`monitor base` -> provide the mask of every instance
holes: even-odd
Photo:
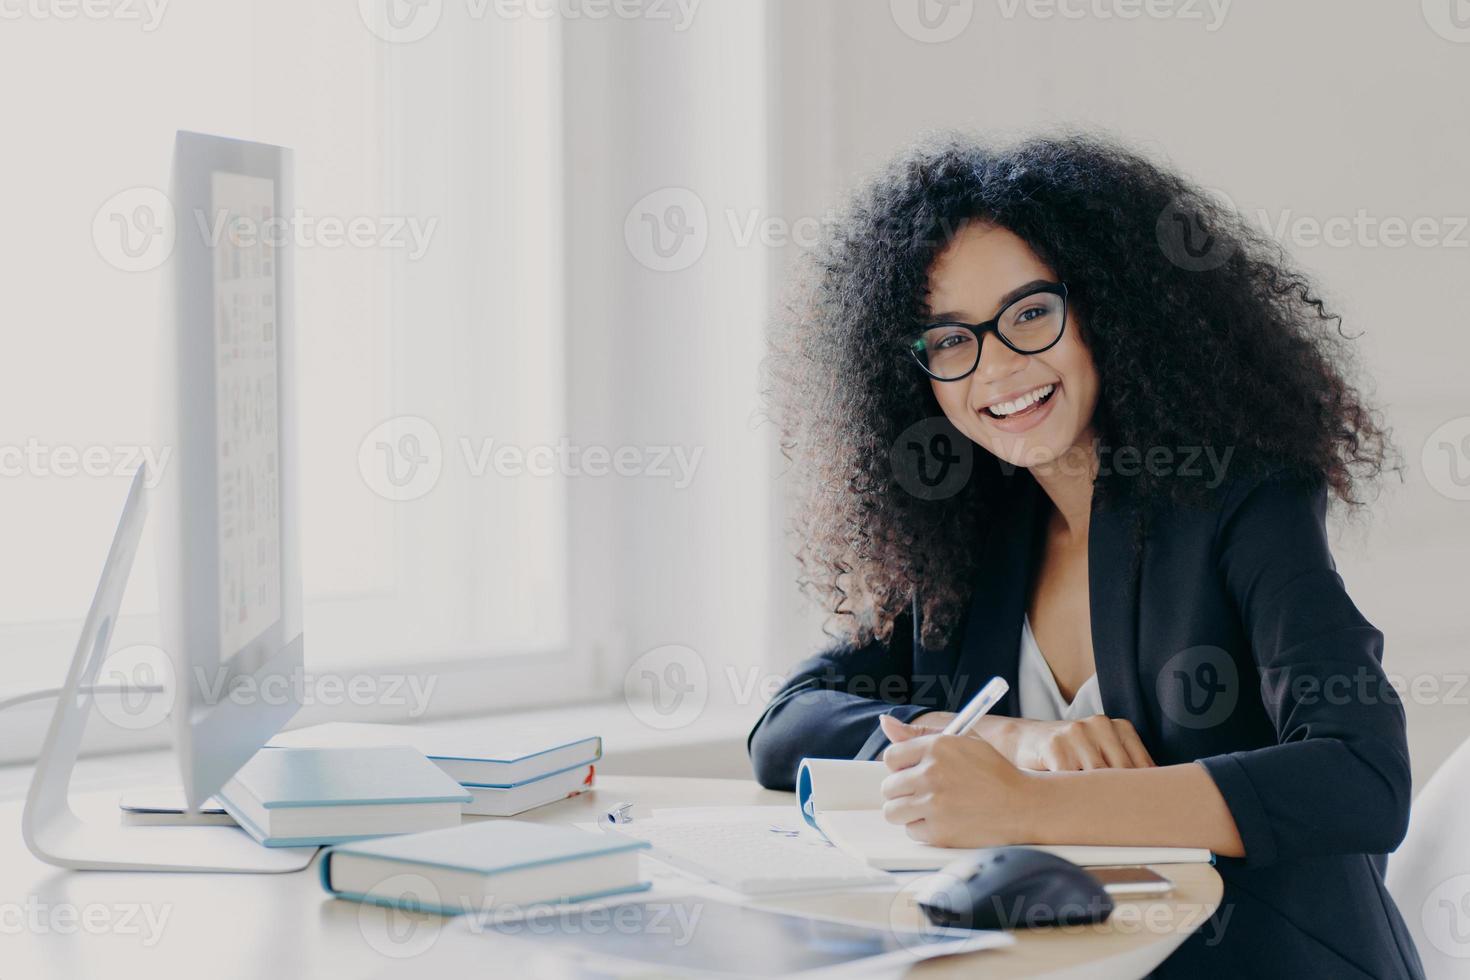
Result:
[[[132,826],[81,819],[68,805],[64,812],[52,816],[43,826],[30,827],[26,840],[36,858],[56,866],[76,870],[135,871],[198,873],[287,873],[302,870],[310,864],[318,847],[270,848],[262,846],[239,827],[207,826]],[[114,792],[112,806],[117,807]]]
[[[111,823],[80,818],[71,806],[70,783],[93,700],[91,690],[109,649],[112,630],[147,514],[146,469],[140,467],[133,481],[103,572],[35,768],[22,816],[22,832],[29,850],[40,860],[59,867],[82,870],[254,873],[277,873],[301,870],[309,864],[317,848],[265,848],[238,827],[157,827],[121,825],[114,806]]]

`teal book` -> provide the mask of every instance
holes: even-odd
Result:
[[[234,821],[267,847],[308,846],[435,830],[459,825],[462,806],[472,800],[471,794],[416,750],[406,746],[385,746],[369,748],[301,748],[261,750],[215,796]]]
[[[638,853],[649,846],[646,842],[567,827],[508,820],[476,822],[452,829],[334,846],[323,853],[319,867],[324,890],[340,898],[445,915],[499,911],[572,901],[583,901],[647,889],[651,883],[639,881]]]

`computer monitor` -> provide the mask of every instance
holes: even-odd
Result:
[[[294,346],[291,151],[285,148],[182,131],[175,138],[171,195],[177,228],[172,266],[172,316],[164,351],[165,422],[175,451],[158,489],[161,638],[176,673],[175,739],[186,800],[196,808],[223,785],[300,708],[303,650]]]
[[[310,861],[314,848],[262,848],[239,828],[211,826],[126,826],[116,819],[87,820],[70,805],[69,785],[127,581],[150,508],[159,530],[161,644],[171,667],[175,744],[185,799],[193,810],[217,790],[298,710],[303,666],[302,589],[300,568],[293,299],[291,151],[279,147],[183,132],[176,137],[170,198],[176,230],[163,338],[163,436],[173,451],[150,500],[145,469],[135,475],[32,778],[22,818],[23,837],[34,855],[54,865],[81,869],[246,872],[298,870]]]

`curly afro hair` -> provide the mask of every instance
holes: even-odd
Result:
[[[925,318],[929,268],[936,256],[967,221],[983,221],[1011,230],[1064,281],[1102,382],[1094,426],[1100,447],[1212,447],[1229,451],[1232,473],[1281,469],[1324,481],[1338,499],[1356,505],[1363,485],[1394,466],[1388,434],[1353,383],[1351,347],[1307,278],[1289,264],[1282,250],[1215,197],[1159,165],[1102,137],[1068,134],[994,147],[957,135],[922,144],[897,160],[856,195],[812,255],[787,313],[777,320],[767,364],[767,400],[797,483],[795,527],[802,590],[829,613],[827,631],[857,643],[886,638],[917,596],[923,642],[944,643],[959,620],[981,555],[976,545],[1016,482],[1008,468],[978,446],[963,489],[936,500],[908,491],[893,465],[892,449],[907,428],[941,414],[928,382],[902,347]],[[1119,468],[1094,480],[1097,500],[1125,494],[1143,503],[1140,514],[1207,493],[1203,480],[1141,468],[1124,476]]]

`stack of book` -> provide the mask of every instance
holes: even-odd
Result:
[[[510,816],[585,792],[594,786],[596,764],[603,754],[601,737],[589,735],[555,736],[506,727],[491,729],[477,727],[473,734],[462,735],[408,726],[353,723],[330,723],[282,733],[270,742],[271,747],[346,747],[363,748],[393,745],[410,747],[428,758],[438,769],[461,785],[470,798],[461,811],[471,815]]]
[[[647,889],[651,883],[640,881],[638,855],[648,844],[571,828],[514,821],[478,822],[447,830],[341,845],[326,850],[320,862],[321,883],[330,894],[345,899],[448,915],[505,910],[592,899]]]
[[[471,800],[469,793],[413,749],[406,746],[266,749],[255,754],[216,795],[219,802],[240,827],[267,847],[300,847],[451,828],[461,824],[461,807]]]

